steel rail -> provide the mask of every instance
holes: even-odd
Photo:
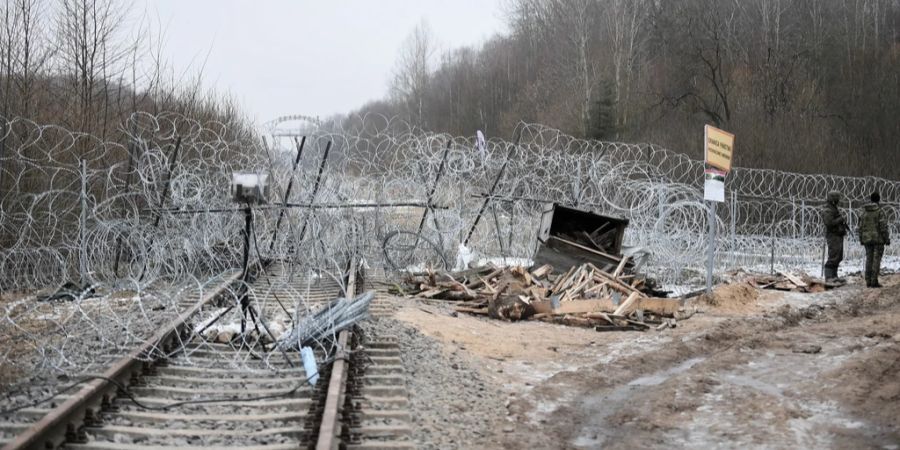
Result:
[[[349,370],[349,353],[348,348],[352,336],[350,330],[342,330],[338,336],[338,353],[335,361],[332,365],[328,388],[316,445],[316,450],[329,450],[338,448],[339,440],[338,436],[341,431],[340,421],[346,393],[346,386]],[[356,291],[357,257],[351,260],[345,295],[348,298],[352,298]]]
[[[102,408],[111,404],[115,399],[119,388],[128,386],[136,381],[150,361],[157,359],[170,348],[175,338],[181,335],[189,319],[208,303],[226,290],[240,277],[241,272],[235,272],[222,280],[217,288],[205,294],[195,305],[161,329],[140,347],[116,362],[99,378],[91,381],[70,398],[51,411],[5,446],[3,450],[58,448],[69,438],[74,438],[82,426],[98,422],[97,415]]]

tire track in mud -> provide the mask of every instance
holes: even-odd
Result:
[[[900,336],[894,335],[900,327],[900,287],[895,283],[880,292],[853,287],[819,297],[814,304],[801,308],[783,306],[775,312],[756,317],[726,319],[704,333],[681,336],[657,348],[587,368],[557,374],[512,405],[510,411],[520,419],[519,429],[505,442],[508,448],[524,445],[564,445],[571,448],[608,448],[710,446],[726,444],[759,446],[878,446],[900,442],[897,408],[900,388],[884,380],[897,379],[898,363],[873,365],[871,359],[893,361],[900,352]],[[554,410],[537,411],[542,401],[566,400]],[[526,433],[536,423],[543,433]],[[628,335],[623,335],[621,345],[627,345]],[[882,395],[873,401],[871,391]],[[886,407],[890,414],[876,413]]]

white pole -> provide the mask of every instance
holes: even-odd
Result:
[[[86,238],[85,236],[86,232],[87,208],[87,191],[86,168],[86,161],[81,158],[80,165],[81,191],[80,195],[81,205],[81,212],[79,220],[79,268],[80,282],[83,286],[87,281]]]
[[[710,205],[709,214],[709,243],[707,268],[706,287],[707,293],[711,293],[715,250],[716,228],[716,210],[717,202],[712,201]]]
[[[732,191],[731,218],[731,238],[732,260],[732,267],[736,266],[736,252],[737,248],[736,241],[736,226],[737,204],[737,198],[736,191]]]

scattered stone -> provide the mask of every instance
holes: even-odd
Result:
[[[489,438],[500,429],[493,420],[505,420],[496,412],[502,410],[507,399],[502,388],[483,379],[476,367],[463,356],[464,352],[447,352],[440,343],[406,324],[392,319],[379,318],[367,321],[362,329],[380,329],[379,335],[396,335],[401,348],[404,361],[415,445],[419,449],[476,448],[491,447]],[[450,428],[445,424],[454,424]]]

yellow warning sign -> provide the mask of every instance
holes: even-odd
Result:
[[[710,165],[726,172],[730,172],[732,163],[734,139],[734,135],[719,129],[710,125],[706,125],[704,130],[705,140],[704,146],[705,150],[705,162]]]

